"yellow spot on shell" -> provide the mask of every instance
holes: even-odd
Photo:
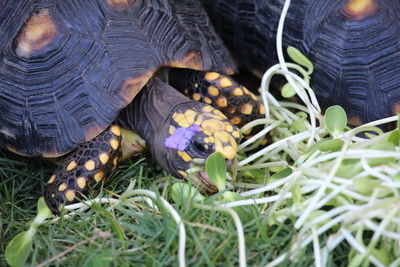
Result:
[[[86,170],[91,171],[93,171],[95,168],[95,164],[94,160],[88,160],[84,165],[86,169]]]
[[[86,178],[82,176],[81,176],[77,178],[76,182],[78,186],[80,189],[84,189],[86,186]]]
[[[236,116],[232,118],[231,118],[230,122],[235,125],[240,124],[241,120],[241,118],[237,116]]]
[[[70,189],[66,191],[65,194],[66,199],[70,202],[72,202],[75,198],[75,194],[74,190]]]
[[[259,110],[259,114],[260,114],[264,115],[265,113],[265,108],[263,104],[260,104]]]
[[[111,139],[110,142],[110,144],[113,150],[117,150],[119,146],[119,144],[120,144],[118,140],[114,139]]]
[[[52,184],[56,178],[56,176],[57,175],[53,174],[48,181],[47,184]]]
[[[206,96],[206,97],[203,98],[203,101],[208,104],[212,104],[212,99]]]
[[[201,125],[202,128],[207,131],[211,132],[215,132],[220,131],[225,129],[225,125],[222,121],[215,119],[207,119],[209,120],[205,120]]]
[[[192,95],[192,99],[197,101],[201,99],[201,95],[199,93],[195,93]]]
[[[209,139],[209,142],[214,143],[215,141],[214,137],[212,136],[211,136],[207,139]]]
[[[198,88],[199,86],[198,82],[197,84],[196,82],[194,85],[195,88]]]
[[[99,157],[100,162],[101,162],[103,165],[107,163],[109,159],[109,155],[106,153],[101,153]]]
[[[228,102],[226,97],[223,96],[219,96],[216,101],[216,104],[217,106],[222,108],[227,106],[227,102]]]
[[[220,74],[216,72],[207,72],[205,75],[205,79],[209,81],[213,81],[219,78],[220,76]]]
[[[103,180],[105,175],[103,171],[101,171],[97,173],[94,175],[94,180],[97,182],[99,182]]]
[[[208,94],[212,96],[217,96],[219,95],[219,91],[216,87],[212,86],[209,86],[208,89]]]
[[[252,112],[253,108],[252,104],[248,103],[246,103],[242,105],[240,109],[242,113],[246,115],[250,115]]]
[[[111,128],[111,132],[115,135],[117,136],[121,136],[121,130],[119,126],[112,126]]]
[[[171,125],[169,127],[169,132],[168,130],[169,134],[173,134],[174,133],[176,129],[175,126]]]
[[[241,88],[237,87],[236,88],[232,90],[232,95],[237,96],[243,96],[243,92]]]
[[[178,151],[178,155],[186,162],[188,162],[192,160],[191,156],[184,151]]]
[[[58,190],[59,191],[63,191],[67,188],[67,184],[65,183],[63,183],[59,185]]]
[[[205,139],[204,137],[204,142],[207,143],[209,143],[209,138],[207,136]]]
[[[220,86],[223,88],[229,87],[233,85],[231,79],[227,78],[228,77],[223,77],[220,81]]]
[[[67,165],[66,170],[67,171],[72,171],[77,165],[78,164],[74,161],[72,161]]]

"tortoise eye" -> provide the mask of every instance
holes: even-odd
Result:
[[[196,151],[204,153],[206,153],[210,151],[210,146],[201,142],[197,141],[199,140],[194,140],[193,144]]]

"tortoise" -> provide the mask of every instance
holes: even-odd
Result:
[[[400,2],[393,0],[378,1],[374,0],[299,0],[291,2],[285,22],[283,38],[283,46],[295,46],[315,64],[315,71],[311,80],[311,84],[322,107],[338,104],[344,107],[349,117],[349,123],[355,126],[400,112],[400,52],[399,48]],[[202,0],[213,24],[236,59],[240,66],[251,71],[259,76],[269,67],[277,63],[276,46],[276,31],[285,0]]]
[[[198,1],[158,0],[72,0],[68,1],[46,0],[26,0],[10,1],[0,1],[0,120],[0,146],[21,155],[43,158],[57,158],[61,161],[45,186],[45,202],[55,214],[59,214],[61,205],[74,202],[84,197],[90,188],[96,188],[111,177],[125,153],[131,151],[123,151],[121,143],[125,142],[124,148],[132,145],[124,134],[133,131],[142,137],[158,164],[173,176],[182,179],[188,178],[187,170],[196,165],[202,165],[210,154],[216,151],[221,152],[228,161],[235,157],[240,134],[237,127],[254,114],[261,114],[262,106],[251,93],[246,91],[228,76],[235,68],[226,49],[213,29],[205,12]],[[192,69],[193,84],[188,84],[188,80],[183,80],[182,87],[172,87],[168,82],[172,76],[179,83],[180,72],[168,73],[171,68]],[[203,171],[194,177],[194,181],[207,191],[213,192],[217,190]],[[216,108],[230,107],[238,111],[243,106],[243,113],[233,112],[229,119]],[[180,92],[193,94],[194,90],[202,95],[191,100]],[[234,95],[235,103],[226,98],[226,94]]]

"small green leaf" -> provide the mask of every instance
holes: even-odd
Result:
[[[368,147],[369,149],[385,151],[396,151],[396,147],[393,143],[386,141],[387,142],[383,141],[381,142]],[[388,157],[384,158],[374,158],[368,159],[368,163],[372,166],[387,165],[385,164],[391,163],[395,163],[396,161],[397,160],[393,157]]]
[[[281,89],[281,93],[282,97],[286,98],[290,98],[294,96],[295,94],[296,96],[296,92],[293,87],[290,83],[286,83]]]
[[[344,145],[344,141],[340,139],[332,139],[328,140],[325,140],[322,142],[318,144],[316,148],[322,152],[331,152],[340,150],[343,146]]]
[[[43,197],[41,197],[38,199],[37,206],[37,217],[39,217],[43,219],[44,220],[53,216],[53,215],[51,211],[47,205]]]
[[[355,180],[354,179],[354,184],[357,192],[364,195],[368,196],[371,195],[371,194],[376,187],[380,185],[380,182],[377,180],[373,178],[369,177],[362,177]]]
[[[284,169],[279,172],[278,172],[271,176],[271,180],[281,179],[286,177],[292,174],[292,169],[288,167]]]
[[[7,262],[7,263],[13,267],[17,267],[22,266],[24,265],[29,255],[32,248],[32,240],[33,236],[31,232],[32,231],[25,231],[16,235],[8,244],[6,248],[5,254]]]
[[[311,61],[303,54],[296,48],[291,46],[288,46],[287,51],[288,55],[294,62],[307,68],[310,75],[313,71],[314,67]]]
[[[187,200],[192,199],[196,202],[201,202],[205,199],[199,192],[196,188],[186,183],[182,182],[178,182],[178,183],[173,184],[171,190],[171,196],[175,203],[179,201],[179,199],[183,199]]]
[[[327,130],[331,135],[335,137],[339,134],[343,132],[343,131],[347,125],[347,116],[345,110],[341,107],[337,105],[328,108],[325,113],[325,117],[324,115]]]
[[[225,159],[221,153],[219,152],[215,152],[208,157],[206,161],[206,171],[209,177],[209,178],[218,189],[220,191],[224,190],[226,187],[226,179],[227,169]]]

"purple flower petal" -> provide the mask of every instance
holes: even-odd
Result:
[[[188,128],[182,127],[177,128],[174,133],[167,138],[164,142],[165,146],[169,148],[176,149],[180,151],[184,151],[188,146],[190,143],[191,139],[195,133],[195,132],[200,130],[200,126],[198,125],[193,125]]]

